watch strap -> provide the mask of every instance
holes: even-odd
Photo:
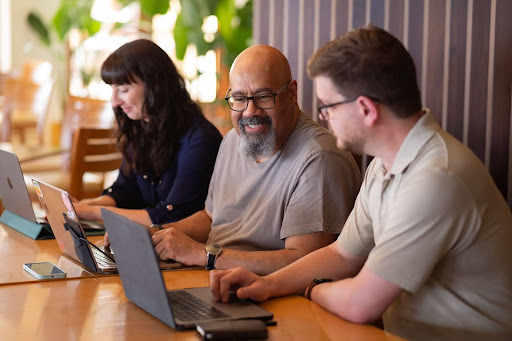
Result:
[[[314,287],[319,284],[328,282],[332,282],[332,279],[326,278],[314,278],[306,289],[305,293],[305,297],[309,300],[311,300],[311,292]]]
[[[216,255],[210,254],[212,253],[207,252],[207,261],[206,268],[207,270],[211,270],[215,269],[215,267]]]

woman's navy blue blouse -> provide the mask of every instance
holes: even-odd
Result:
[[[117,180],[111,187],[103,191],[103,195],[108,195],[116,201],[116,207],[130,209],[146,209],[153,223],[162,224],[181,220],[203,209],[209,186],[210,179],[212,175],[217,154],[222,137],[216,128],[206,119],[202,117],[187,131],[184,137],[180,140],[169,166],[161,177],[155,178],[151,175],[138,175],[133,171],[128,175],[124,175],[121,166]]]

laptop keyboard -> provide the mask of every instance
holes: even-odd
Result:
[[[115,262],[114,262],[98,250],[94,248],[91,248],[94,256],[100,268],[114,268],[116,267]]]
[[[189,293],[184,291],[168,291],[168,296],[174,317],[184,321],[201,320],[219,318],[230,317],[226,314]]]

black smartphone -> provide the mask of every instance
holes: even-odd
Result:
[[[197,325],[196,328],[203,340],[244,340],[248,339],[252,340],[259,339],[266,339],[268,335],[266,324],[262,320],[252,319],[246,320],[211,321],[205,322]]]

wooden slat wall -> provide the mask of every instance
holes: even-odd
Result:
[[[512,208],[512,19],[512,1],[508,0],[254,0],[254,44],[269,44],[281,50],[290,60],[293,76],[299,82],[299,104],[303,110],[317,119],[315,110],[316,100],[313,84],[307,76],[306,67],[308,59],[319,46],[353,28],[363,26],[369,23],[387,29],[403,42],[415,60],[424,105],[430,108],[441,125],[458,139],[470,147],[490,171],[499,188]],[[361,167],[365,168],[369,158],[364,156]]]

